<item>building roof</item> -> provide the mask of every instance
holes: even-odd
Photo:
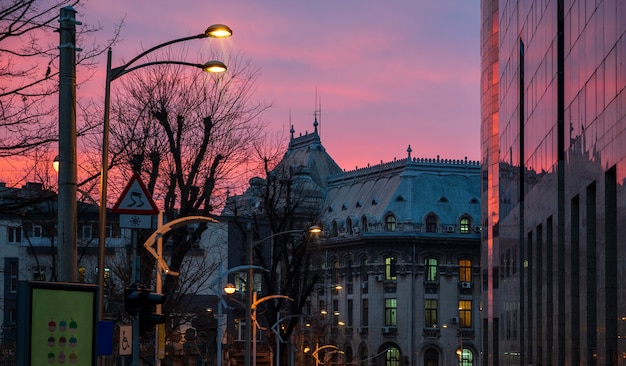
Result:
[[[328,190],[322,213],[322,221],[327,227],[335,220],[341,229],[349,217],[355,227],[363,216],[369,224],[383,223],[387,215],[393,214],[398,223],[408,223],[419,226],[425,223],[425,217],[432,213],[437,217],[439,225],[457,225],[462,216],[469,217],[473,225],[480,225],[480,165],[477,161],[459,160],[411,158],[407,158],[338,174],[328,177]]]

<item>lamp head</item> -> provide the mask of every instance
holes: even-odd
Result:
[[[225,72],[227,69],[226,65],[223,62],[214,60],[213,61],[209,61],[203,65],[202,66],[203,71],[208,72],[214,73],[218,73]]]
[[[231,295],[235,293],[236,292],[236,288],[235,287],[232,283],[225,284],[224,291],[227,295]]]
[[[204,33],[206,37],[221,38],[226,38],[232,36],[232,29],[225,25],[221,24],[215,24],[210,26],[206,29]]]
[[[58,173],[59,169],[59,156],[57,155],[54,159],[52,163],[54,171]]]
[[[323,231],[321,227],[316,225],[315,226],[311,226],[308,230],[309,233],[314,234],[318,234],[322,232]]]

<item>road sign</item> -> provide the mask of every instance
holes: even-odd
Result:
[[[119,325],[119,356],[128,355],[132,355],[132,337],[133,339],[132,326],[130,325]]]
[[[120,214],[119,219],[119,223],[120,227],[124,228],[139,229],[148,229],[152,228],[152,216],[148,215],[126,214]]]
[[[121,214],[142,215],[156,215],[159,211],[150,194],[140,178],[138,174],[134,174],[132,178],[122,193],[112,210],[113,213]]]

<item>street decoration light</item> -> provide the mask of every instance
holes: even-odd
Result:
[[[332,353],[339,353],[343,354],[344,352],[340,350],[337,346],[333,345],[326,345],[322,346],[318,346],[311,352],[311,356],[315,359],[316,363],[316,366],[317,366],[324,363],[320,362],[319,355],[320,351],[327,349],[332,349],[333,351],[327,353],[326,356]],[[310,347],[305,347],[304,352],[306,353],[310,352]]]
[[[248,257],[250,269],[248,272],[248,278],[246,298],[246,303],[249,304],[251,310],[255,300],[256,294],[253,289],[254,288],[253,279],[253,272],[252,268],[253,262],[253,248],[263,242],[271,239],[277,236],[292,234],[320,234],[322,230],[321,226],[311,226],[305,230],[290,230],[274,233],[262,239],[254,241],[252,239],[252,227],[251,223],[248,223],[246,231],[246,236],[248,253]],[[244,366],[250,366],[251,347],[253,327],[252,326],[252,311],[246,311],[246,321],[245,336],[246,340],[245,347],[245,359]],[[256,343],[252,354],[254,357],[254,361],[252,366],[256,366]],[[254,336],[256,337],[256,332],[254,332]]]
[[[112,68],[111,62],[112,58],[112,49],[108,48],[105,90],[102,155],[101,176],[100,185],[101,189],[99,219],[98,268],[104,268],[105,247],[106,233],[106,210],[108,175],[108,158],[111,90],[111,82],[128,73],[141,68],[154,65],[165,64],[175,64],[196,67],[209,72],[222,72],[226,70],[226,65],[219,61],[210,61],[204,64],[197,64],[180,61],[154,61],[132,66],[135,62],[154,51],[173,44],[183,42],[194,39],[231,37],[232,31],[228,26],[217,24],[209,27],[202,33],[197,35],[180,38],[159,44],[141,53],[125,64],[118,67]],[[103,295],[104,281],[104,271],[100,270],[98,273],[98,287],[99,291],[98,300],[98,319],[102,321],[104,314],[104,299]],[[102,364],[102,360],[99,358],[99,363]]]

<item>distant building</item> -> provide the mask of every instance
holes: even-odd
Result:
[[[2,284],[0,291],[0,309],[2,309],[2,346],[9,350],[15,345],[17,317],[17,289],[18,281],[55,281],[57,249],[56,239],[56,223],[57,201],[55,192],[44,189],[40,183],[26,183],[22,188],[11,188],[0,182],[0,277]],[[97,268],[98,240],[97,236],[99,213],[97,205],[80,200],[77,209],[79,216],[77,231],[78,251],[78,281],[86,283],[95,283]],[[125,248],[127,241],[123,239],[117,220],[107,226],[107,255],[113,254],[116,248]],[[107,270],[105,278],[109,278]]]
[[[330,357],[340,363],[357,363],[363,365],[428,365],[457,364],[461,347],[465,365],[479,365],[481,324],[480,319],[480,167],[477,162],[465,160],[427,159],[411,158],[410,146],[407,158],[351,171],[342,171],[324,150],[316,127],[312,134],[291,138],[288,150],[279,167],[289,166],[300,181],[308,181],[309,210],[316,210],[316,220],[324,229],[323,237],[312,245],[316,247],[312,252],[313,268],[321,278],[307,305],[300,331],[292,338],[295,348],[294,357],[298,364],[316,364],[312,352],[327,345],[332,346],[315,356]],[[250,188],[243,195],[230,197],[224,216],[232,215],[232,208],[238,203],[247,215],[252,215],[261,195],[255,193],[255,185],[264,183],[253,179]],[[230,268],[240,264],[241,253],[230,252]],[[230,248],[241,248],[242,237],[229,237]]]
[[[487,365],[626,365],[626,284],[623,280],[626,267],[626,193],[624,189],[626,165],[626,38],[625,5],[623,1],[509,1],[481,0],[481,90],[482,204],[483,234],[482,241],[483,359]]]

